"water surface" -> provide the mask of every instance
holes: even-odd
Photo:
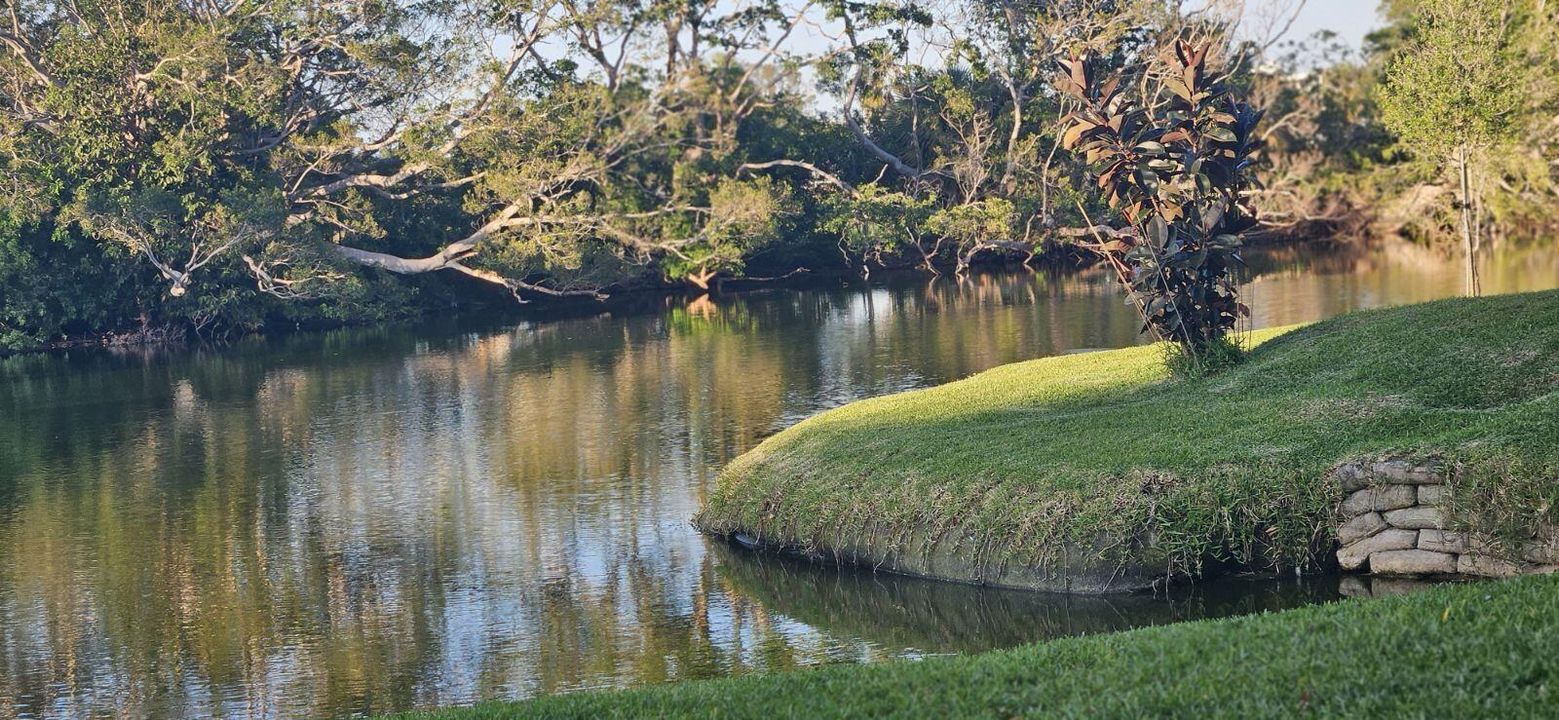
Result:
[[[0,359],[0,716],[264,717],[343,716],[575,690],[994,648],[1053,637],[1293,606],[1338,597],[1335,580],[1229,581],[1160,597],[1070,598],[947,585],[743,554],[701,538],[688,524],[722,464],[799,418],[855,399],[960,378],[996,364],[1071,351],[1137,343],[1137,322],[1104,273],[1012,273],[967,279],[900,277],[879,285],[646,301],[641,310],[562,320],[542,312],[511,321],[342,331],[245,342],[218,349],[50,354]],[[1458,258],[1407,246],[1392,249],[1253,252],[1247,296],[1257,327],[1311,320],[1358,308],[1456,295],[1462,283]],[[1484,284],[1496,293],[1559,287],[1559,257],[1545,250],[1505,249],[1489,258]]]

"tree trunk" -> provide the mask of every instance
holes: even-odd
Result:
[[[1485,209],[1484,205],[1486,176],[1473,177],[1474,182],[1471,186],[1473,214],[1473,252],[1475,257],[1481,252],[1484,242],[1484,238],[1488,236],[1485,219]],[[1480,297],[1482,293],[1481,266],[1475,262],[1473,266],[1474,276],[1474,293]]]
[[[1460,182],[1460,193],[1461,215],[1464,244],[1467,259],[1466,282],[1466,295],[1477,297],[1481,291],[1477,269],[1477,243],[1473,225],[1473,214],[1470,192],[1470,170],[1468,164],[1466,144],[1459,146]]]

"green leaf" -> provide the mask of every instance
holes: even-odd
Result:
[[[1225,127],[1219,126],[1214,126],[1205,130],[1203,134],[1207,137],[1219,142],[1226,143],[1233,143],[1237,142],[1237,137],[1233,131]]]
[[[1203,211],[1201,218],[1203,232],[1210,232],[1217,227],[1223,216],[1225,211],[1223,202],[1213,202],[1207,209]]]
[[[1136,170],[1137,183],[1148,195],[1157,195],[1160,185],[1160,180],[1157,173],[1148,168],[1145,163]]]
[[[1147,237],[1155,246],[1161,248],[1167,244],[1169,236],[1169,229],[1167,224],[1163,218],[1158,214],[1154,214],[1147,224]]]

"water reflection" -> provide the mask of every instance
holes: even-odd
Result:
[[[103,714],[156,717],[335,716],[844,661],[989,648],[1081,630],[1089,632],[1324,599],[1332,589],[1241,590],[1158,600],[1066,601],[789,566],[714,549],[686,525],[721,465],[763,437],[807,415],[857,398],[946,381],[1007,361],[1138,341],[1135,320],[1103,272],[1021,273],[956,280],[903,276],[884,285],[744,294],[561,320],[539,316],[514,323],[349,331],[243,343],[218,351],[101,353],[15,357],[0,361],[0,713],[69,718]],[[1461,283],[1458,260],[1425,252],[1350,250],[1318,256],[1301,252],[1253,254],[1251,292],[1257,325],[1291,323],[1358,307],[1455,294]],[[1559,286],[1559,262],[1548,252],[1510,250],[1490,259],[1484,282],[1499,292]]]
[[[979,587],[871,572],[867,569],[820,565],[780,556],[757,554],[721,546],[714,549],[731,584],[775,611],[830,633],[863,637],[876,647],[897,648],[910,655],[977,652],[1070,636],[1105,633],[1138,627],[1286,609],[1340,599],[1338,577],[1229,577],[1164,592],[1106,596],[1074,596]]]

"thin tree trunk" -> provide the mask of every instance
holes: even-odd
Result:
[[[1479,293],[1477,270],[1476,245],[1473,227],[1472,208],[1470,197],[1470,173],[1468,165],[1466,144],[1459,146],[1459,152],[1462,226],[1464,243],[1467,259],[1466,284],[1466,295],[1477,297]]]
[[[1484,239],[1487,235],[1484,203],[1486,179],[1486,174],[1476,177],[1473,186],[1473,250],[1474,256],[1481,252],[1484,243]],[[1475,263],[1473,267],[1474,273],[1474,290],[1476,295],[1481,296],[1482,292],[1481,271],[1481,266]]]

